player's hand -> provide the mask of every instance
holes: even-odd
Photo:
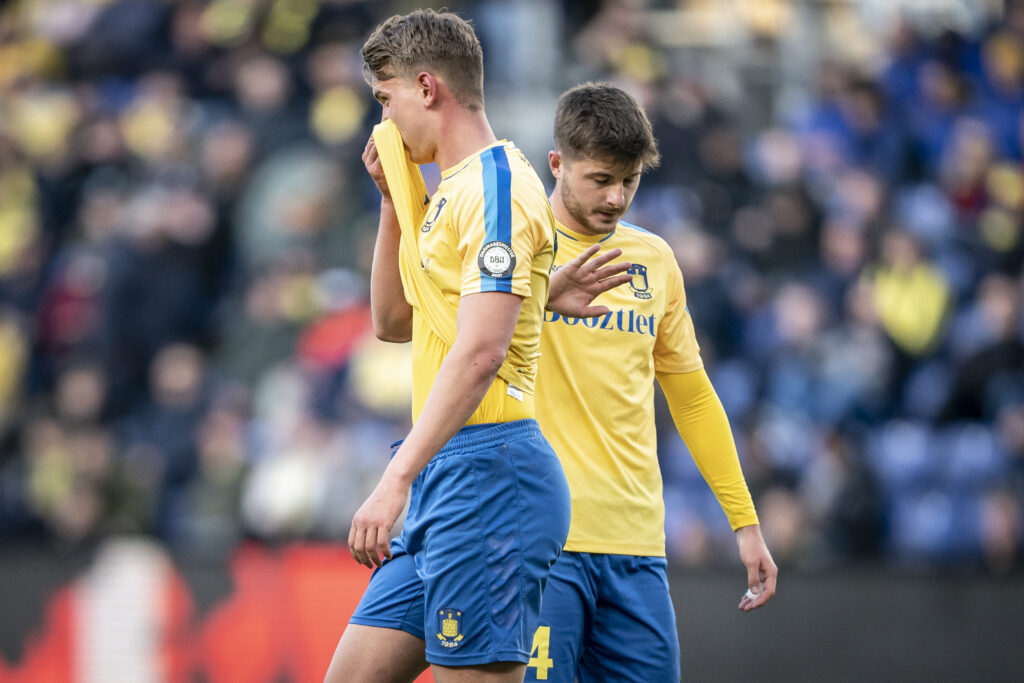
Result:
[[[367,171],[375,183],[385,199],[390,199],[390,192],[375,143],[372,134],[371,135],[362,154],[362,160]]]
[[[379,566],[387,559],[391,559],[390,540],[390,533],[405,506],[409,493],[408,487],[395,482],[394,478],[385,475],[375,489],[355,514],[350,531],[348,541],[350,551],[358,563],[371,568]]]
[[[775,595],[778,570],[765,543],[758,524],[737,528],[736,536],[740,559],[747,569],[748,589],[739,602],[738,609],[749,612],[762,606]]]
[[[630,281],[632,277],[626,272],[632,264],[625,262],[606,265],[612,260],[621,255],[622,251],[617,248],[609,250],[592,259],[601,246],[596,243],[575,258],[560,267],[551,275],[548,300],[546,308],[566,317],[588,318],[606,314],[611,310],[604,306],[590,306],[591,302],[602,293]]]

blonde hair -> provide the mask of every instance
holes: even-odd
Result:
[[[364,44],[361,51],[364,62],[364,73],[377,80],[411,76],[421,71],[434,72],[442,78],[455,98],[463,106],[474,111],[484,107],[483,82],[483,54],[479,41],[469,22],[452,13],[425,9],[402,15],[392,16],[376,28]]]

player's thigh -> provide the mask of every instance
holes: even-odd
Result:
[[[328,683],[407,683],[414,680],[427,666],[424,654],[424,641],[404,631],[388,628],[349,624],[339,642],[324,680]]]
[[[604,556],[607,565],[601,573],[601,591],[593,628],[580,661],[579,683],[598,683],[612,680],[627,683],[677,683],[680,678],[679,649],[674,608],[669,594],[665,558],[618,556]]]
[[[427,667],[422,627],[423,623],[423,585],[416,572],[413,557],[406,552],[401,539],[396,539],[392,544],[393,557],[374,572],[358,606],[340,640],[325,679],[325,683],[394,682],[411,681]]]
[[[587,574],[586,555],[564,551],[551,570],[543,595],[540,624],[534,635],[526,673],[525,681],[548,681],[552,683],[573,683],[576,678],[580,654],[585,645],[592,622],[595,599],[593,587]]]

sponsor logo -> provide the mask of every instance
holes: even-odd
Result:
[[[499,279],[511,276],[515,268],[516,260],[514,252],[508,243],[500,241],[492,241],[483,245],[478,256],[478,266],[482,274]]]
[[[442,647],[449,648],[455,648],[459,646],[465,637],[462,631],[462,611],[454,608],[444,608],[439,610],[438,615],[438,624],[439,632],[435,634],[439,640]]]
[[[654,314],[642,315],[632,309],[620,309],[610,311],[602,316],[590,318],[576,318],[564,316],[551,311],[544,311],[544,322],[550,323],[559,322],[572,326],[580,325],[586,328],[606,330],[645,335],[656,336],[656,318]]]

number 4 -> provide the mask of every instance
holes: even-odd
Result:
[[[550,626],[539,626],[534,636],[531,648],[531,657],[528,662],[528,667],[536,667],[537,671],[536,680],[548,680],[548,670],[554,667],[554,662],[549,657]]]

